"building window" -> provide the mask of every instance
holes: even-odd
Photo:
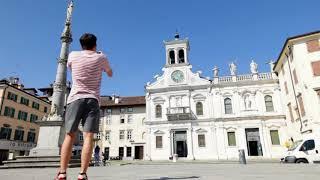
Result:
[[[284,82],[284,85],[286,94],[290,93],[288,91],[287,82]]]
[[[236,146],[236,141],[235,132],[227,132],[228,140],[228,145],[231,146]]]
[[[293,122],[294,121],[292,107],[290,102],[287,106],[288,106],[288,109],[291,122]]]
[[[264,97],[266,109],[267,112],[273,112],[274,110],[272,96],[268,95],[267,95]]]
[[[301,115],[301,116],[305,116],[305,110],[303,101],[301,93],[299,96],[298,94],[298,102],[300,107]]]
[[[109,125],[111,124],[111,115],[107,115],[106,120],[106,124]]]
[[[179,63],[185,63],[185,58],[184,51],[185,50],[181,49],[178,51]]]
[[[99,132],[97,133],[96,134],[96,139],[99,140],[101,139],[101,133]]]
[[[282,74],[283,76],[285,73],[285,71],[283,63],[281,66]]]
[[[20,129],[16,129],[15,131],[14,140],[21,141],[23,141],[24,135],[24,131]]]
[[[132,130],[127,130],[127,139],[130,140],[132,139]]]
[[[232,114],[232,102],[230,98],[225,98],[224,101],[225,110],[225,114]]]
[[[162,106],[160,105],[156,105],[156,118],[161,118],[162,116]]]
[[[17,95],[11,92],[8,92],[7,99],[17,102]]]
[[[107,114],[111,115],[112,113],[112,109],[110,108],[107,109]]]
[[[124,155],[124,147],[119,147],[119,157],[123,157]]]
[[[39,103],[33,102],[32,104],[32,108],[39,110],[40,104]]]
[[[122,114],[126,112],[125,109],[126,108],[120,108],[120,113],[122,113]]]
[[[124,140],[125,134],[124,136],[125,132],[124,130],[120,130],[119,137],[120,140]]]
[[[128,123],[132,123],[133,119],[133,115],[128,115],[127,119],[128,117],[127,121]]]
[[[205,147],[206,146],[205,141],[205,135],[203,134],[199,134],[198,137],[198,146],[201,147]]]
[[[169,51],[169,58],[170,64],[175,64],[175,54],[174,50],[170,50],[172,51]]]
[[[162,136],[156,136],[156,148],[162,148],[163,146],[162,140]]]
[[[199,115],[203,115],[203,106],[202,102],[197,102],[196,105],[196,114]]]
[[[104,110],[102,109],[100,109],[100,117],[104,117]]]
[[[296,70],[294,68],[293,73],[293,78],[296,85],[298,82],[297,73],[296,75]]]
[[[27,142],[31,142],[34,143],[35,141],[36,133],[34,132],[28,132],[27,141]]]
[[[132,155],[132,147],[126,147],[127,152],[126,156],[127,154],[127,157],[131,157]]]
[[[79,141],[83,141],[85,139],[83,137],[83,133],[81,131],[79,134]]]
[[[320,61],[314,61],[316,62],[311,62],[311,64],[313,71],[313,75],[316,76],[320,76]]]
[[[270,133],[272,145],[280,145],[279,134],[278,135],[278,130],[270,130]]]
[[[28,113],[23,111],[19,111],[18,114],[18,118],[19,120],[23,120],[26,121],[27,119]]]
[[[306,42],[307,46],[307,51],[310,53],[315,52],[320,50],[319,41],[319,39],[316,39]]]
[[[111,132],[110,131],[106,131],[105,135],[105,139],[106,141],[110,141],[110,134]]]
[[[128,112],[132,113],[133,111],[133,107],[128,107]]]
[[[48,108],[46,107],[44,107],[44,112],[47,113],[48,112]]]
[[[122,115],[120,117],[120,124],[124,124],[125,122],[125,117],[126,116]]]
[[[5,139],[10,140],[11,136],[12,129],[9,127],[1,127],[0,134],[0,139]]]
[[[23,105],[29,106],[29,99],[22,97],[21,96],[20,103],[21,104],[25,104]]]
[[[14,118],[15,113],[15,109],[10,107],[5,106],[7,107],[5,107],[4,116],[5,116],[9,117]]]
[[[31,114],[30,117],[30,122],[34,122],[38,120],[38,116],[33,114]]]

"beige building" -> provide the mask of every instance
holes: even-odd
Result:
[[[146,151],[146,129],[144,123],[146,114],[145,109],[145,96],[120,97],[116,96],[101,96],[101,110],[100,133],[97,134],[96,139],[96,146],[98,145],[103,152],[111,159],[118,158],[131,160],[134,159],[144,159]]]
[[[30,150],[36,146],[37,139],[39,129],[39,125],[36,124],[35,121],[40,120],[50,109],[50,104],[46,98],[39,97],[37,94],[37,90],[33,88],[24,88],[22,84],[19,83],[17,78],[13,79],[7,80],[1,80],[0,83],[0,162],[6,159],[10,156],[23,155],[28,155]]]
[[[320,136],[320,41],[320,31],[317,31],[288,38],[285,43],[276,63],[274,69],[278,74],[281,91],[282,103],[286,113],[288,135],[295,140],[302,138],[303,136],[312,134]]]

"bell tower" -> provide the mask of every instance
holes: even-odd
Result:
[[[164,41],[165,46],[166,50],[166,67],[177,66],[189,65],[188,57],[188,53],[190,49],[189,45],[189,41],[186,37],[186,39],[180,39],[180,36],[177,32],[174,37],[174,40],[166,41]]]

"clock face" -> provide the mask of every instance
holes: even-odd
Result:
[[[179,83],[183,81],[184,79],[184,75],[182,71],[178,70],[174,71],[171,75],[171,78],[174,82]]]

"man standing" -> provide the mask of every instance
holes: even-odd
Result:
[[[100,112],[99,108],[100,100],[100,91],[102,75],[103,70],[111,78],[113,73],[106,56],[100,52],[96,52],[96,43],[97,39],[95,35],[86,33],[80,37],[80,43],[82,47],[82,51],[75,51],[70,53],[67,66],[70,68],[73,82],[71,91],[67,101],[65,120],[66,135],[61,150],[61,154],[60,169],[58,175],[56,176],[56,180],[66,180],[66,172],[70,158],[72,153],[72,149],[78,127],[81,121],[83,129],[84,140],[81,157],[81,169],[77,180],[87,180],[88,178],[86,173],[88,168],[92,153],[93,147],[93,141],[94,133],[98,133],[99,129],[99,124]]]

